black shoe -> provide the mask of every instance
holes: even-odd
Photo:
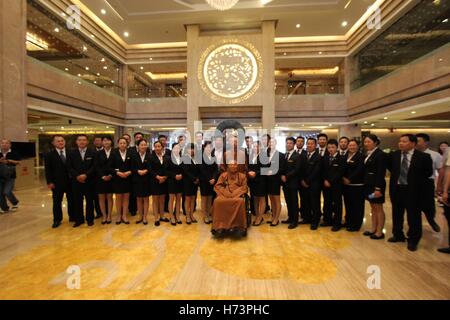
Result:
[[[69,218],[69,222],[71,223],[75,223],[77,221],[73,218]]]
[[[434,232],[440,232],[441,230],[440,226],[434,221],[432,221],[431,223],[430,221],[430,226],[431,226]]]
[[[157,221],[153,224],[158,227],[159,225],[160,227],[160,221]]]
[[[84,224],[84,222],[76,222],[73,226],[73,228],[78,228],[80,226]]]
[[[134,217],[135,216],[137,215],[137,212],[130,212],[130,216]]]
[[[101,224],[103,225],[107,224],[107,221],[102,221]]]
[[[177,224],[182,224],[182,222],[183,221],[179,220],[178,219]]]
[[[143,223],[143,219],[136,221],[136,224],[140,224]]]
[[[175,222],[171,222],[172,227],[173,226],[177,226],[177,223]]]
[[[54,229],[58,228],[61,224],[61,222],[54,222],[52,226],[53,230]]]
[[[121,220],[121,222],[127,225],[128,225],[131,223],[128,221]]]
[[[437,249],[437,251],[443,253],[450,254],[450,247],[446,248],[441,248]]]
[[[89,221],[88,224],[89,227],[94,226],[94,221]]]
[[[385,238],[385,234],[384,233],[380,236],[378,236],[375,234],[371,235],[370,238],[370,239],[377,240],[381,240]]]
[[[120,225],[122,222],[123,221],[116,221],[116,225]]]
[[[258,227],[256,226],[262,226],[260,225],[264,223],[264,219],[261,219],[260,223],[258,224],[257,225],[255,220],[252,224],[252,226]]]
[[[289,220],[285,220],[280,223],[284,224],[291,224],[291,221],[288,219]]]
[[[160,222],[169,222],[171,221],[167,218],[162,218],[161,217]]]
[[[317,230],[318,228],[318,224],[312,224],[311,223],[310,230]]]
[[[341,227],[342,226],[333,226],[331,230],[332,232],[336,232],[340,231]]]
[[[275,227],[279,225],[280,221],[279,221],[275,224],[271,222],[270,225],[271,227]]]
[[[108,225],[112,223],[112,221],[108,221],[106,222]]]
[[[324,222],[319,225],[322,227],[331,227],[332,225],[332,223]]]
[[[413,251],[411,252],[417,251],[418,247],[417,248],[417,244],[412,243],[408,243],[408,246],[407,247],[409,251]]]
[[[298,227],[298,224],[292,223],[290,225],[289,223],[288,229],[294,229]]]
[[[375,232],[367,231],[366,231],[362,234],[365,236],[371,236],[375,234]]]
[[[393,236],[389,238],[388,241],[389,242],[391,243],[404,242],[406,241],[406,238],[404,237],[398,238],[400,237],[398,237]]]
[[[143,225],[148,225],[148,223],[149,222],[145,221],[144,220]]]

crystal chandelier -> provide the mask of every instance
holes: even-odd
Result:
[[[218,10],[223,11],[228,10],[235,6],[239,1],[240,0],[206,0],[207,3],[212,7]]]

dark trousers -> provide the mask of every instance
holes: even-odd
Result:
[[[444,215],[446,218],[448,226],[448,241],[450,247],[450,206],[446,205],[444,205]]]
[[[420,204],[420,199],[414,199],[408,190],[408,186],[397,185],[393,197],[391,194],[393,215],[393,235],[397,238],[404,238],[403,227],[405,209],[407,213],[407,220],[409,228],[407,234],[409,242],[417,245],[421,239],[422,233],[422,222]]]
[[[427,220],[430,224],[434,223],[434,221],[436,213],[435,196],[435,181],[432,179],[427,179],[422,189],[422,193],[420,198],[421,204],[421,210],[425,215]]]
[[[137,198],[135,194],[131,191],[129,199],[129,212],[133,215],[135,215],[137,212]]]
[[[98,217],[102,216],[102,214],[99,202],[99,196],[97,192],[95,192],[94,197],[94,202],[95,212]]]
[[[323,188],[324,202],[324,207],[323,214],[325,223],[331,224],[334,226],[342,226],[342,186],[333,186],[329,188]]]
[[[365,190],[364,186],[350,186],[346,185],[348,186],[344,186],[343,193],[346,215],[345,222],[346,220],[346,226],[353,229],[358,230],[361,228],[363,222],[365,211]]]
[[[73,194],[70,187],[64,188],[56,188],[52,190],[53,208],[53,222],[63,222],[63,216],[62,203],[65,193],[67,202],[67,210],[69,218],[69,221],[75,221],[74,204]]]
[[[6,178],[8,179],[1,179],[0,182],[0,204],[1,208],[3,211],[7,211],[9,209],[8,204],[6,199],[8,199],[13,206],[17,205],[19,202],[13,192],[14,191],[15,183],[15,179],[11,178]]]
[[[298,191],[297,187],[293,187],[288,185],[284,185],[283,188],[283,192],[284,194],[288,212],[288,220],[293,224],[297,224],[299,219],[298,197]]]
[[[74,203],[75,219],[77,223],[82,223],[86,220],[88,222],[93,222],[95,217],[94,216],[94,189],[91,182],[84,183],[84,184],[74,181],[72,185],[73,197]],[[86,202],[86,207],[84,211],[83,203],[84,199]]]
[[[307,221],[311,221],[312,224],[318,225],[320,221],[321,216],[320,205],[320,186],[314,186],[312,185],[308,188],[302,187],[301,189],[303,194],[302,201],[302,208],[304,204],[304,214],[303,219]]]
[[[298,196],[300,200],[299,210],[301,219],[305,222],[307,223],[311,223],[311,218],[309,214],[309,217],[305,210],[306,208],[305,204],[306,200],[306,194],[304,188],[300,186],[298,189]]]

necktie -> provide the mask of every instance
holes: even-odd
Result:
[[[288,160],[289,158],[290,153],[286,153],[285,159]]]
[[[81,157],[84,162],[85,156],[85,151],[81,151]]]
[[[311,152],[308,152],[308,161],[311,157]]]
[[[62,149],[60,152],[60,157],[63,163],[65,164],[66,162],[66,158]]]
[[[403,152],[402,157],[403,157],[402,160],[401,165],[400,176],[398,182],[401,185],[407,185],[408,167],[408,163],[407,152]]]
[[[341,155],[344,156],[345,155],[345,151],[341,151]]]
[[[330,157],[329,160],[329,164],[331,165],[334,160],[334,157]]]

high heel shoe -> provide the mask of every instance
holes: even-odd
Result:
[[[143,219],[136,221],[136,224],[141,224],[143,221]]]
[[[260,226],[264,223],[264,219],[261,219],[260,223],[256,224],[256,221],[253,222],[252,226],[256,226],[254,227]]]
[[[375,234],[375,232],[367,231],[366,231],[362,234],[365,236],[369,236],[369,237]]]
[[[162,218],[161,217],[160,222],[169,222],[171,221],[167,218]]]
[[[158,220],[159,221],[155,221],[154,225],[158,227],[159,225],[160,227],[160,221]]]
[[[182,224],[182,222],[183,221],[179,220],[178,219],[177,224]]]
[[[131,224],[130,223],[129,221],[126,221],[122,219],[121,222],[127,225]]]
[[[370,239],[377,240],[381,240],[385,238],[385,234],[383,233],[382,232],[381,236],[377,236],[376,234],[371,235],[370,238]]]
[[[107,224],[107,221],[102,221],[101,224],[103,225]]]
[[[143,221],[143,225],[148,225],[148,221]]]
[[[120,225],[122,222],[123,221],[116,221],[116,225]]]
[[[177,224],[176,221],[171,221],[171,225],[174,226],[178,225]]]
[[[272,227],[275,227],[279,225],[280,221],[277,221],[277,222],[275,225],[272,221],[270,225]]]
[[[190,220],[186,220],[186,224],[191,225],[192,223],[192,221]]]

